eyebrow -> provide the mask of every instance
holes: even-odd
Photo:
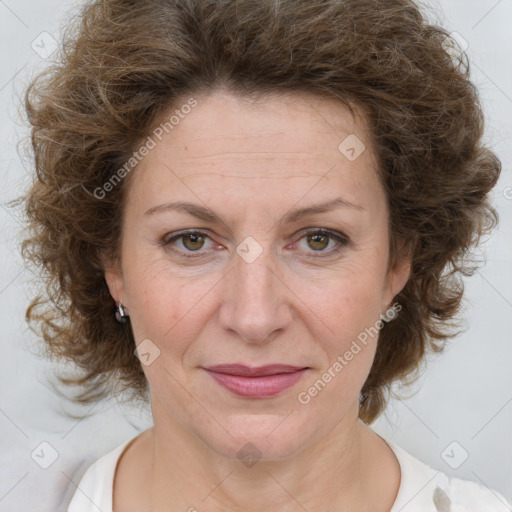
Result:
[[[190,202],[170,202],[153,207],[147,210],[144,214],[146,216],[152,215],[156,213],[174,211],[186,213],[207,222],[222,222],[222,219],[214,212],[210,209]],[[356,209],[362,211],[366,209],[362,206],[351,202],[340,197],[323,203],[293,210],[287,213],[280,222],[289,223],[295,222],[303,218],[308,216],[327,212],[340,207]]]

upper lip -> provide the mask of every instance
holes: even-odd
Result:
[[[212,371],[231,375],[256,377],[272,375],[292,372],[304,369],[306,367],[290,366],[292,365],[274,364],[257,367],[251,367],[239,364],[223,364],[207,367],[205,369]]]

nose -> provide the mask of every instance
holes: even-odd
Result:
[[[290,289],[276,271],[269,255],[266,249],[255,261],[249,262],[236,253],[233,266],[225,277],[220,315],[221,327],[236,334],[247,342],[261,344],[272,340],[289,326],[293,317],[290,305],[290,299],[293,295]]]

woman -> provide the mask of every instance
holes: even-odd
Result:
[[[437,472],[373,431],[369,425],[384,411],[391,383],[416,375],[428,352],[442,350],[461,305],[460,274],[473,271],[463,256],[497,223],[497,214],[487,199],[502,170],[496,154],[481,145],[484,118],[462,54],[457,59],[445,30],[429,24],[412,1],[175,0],[171,2],[109,0],[87,3],[77,24],[69,27],[60,61],[27,89],[26,106],[32,130],[37,178],[26,199],[32,234],[24,244],[25,256],[43,267],[48,297],[33,301],[27,317],[38,324],[51,353],[73,360],[85,373],[73,382],[87,388],[75,401],[87,403],[108,395],[119,383],[138,400],[150,400],[154,426],[99,459],[84,475],[67,510],[138,511],[330,510],[343,511],[510,511],[510,506],[499,492]]]

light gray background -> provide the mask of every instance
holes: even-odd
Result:
[[[464,313],[469,329],[453,341],[443,356],[432,359],[428,371],[412,389],[417,392],[407,400],[391,402],[387,412],[372,427],[383,436],[394,441],[427,464],[450,475],[473,480],[497,490],[512,501],[512,338],[508,321],[512,316],[512,121],[512,0],[431,0],[435,19],[449,30],[457,32],[467,41],[473,79],[480,91],[487,117],[486,140],[501,157],[504,169],[492,199],[501,217],[499,229],[483,246],[480,254],[487,263],[477,274],[466,280],[466,309]],[[18,113],[20,96],[29,78],[47,63],[31,46],[33,41],[42,49],[41,37],[49,45],[49,37],[39,34],[47,32],[58,41],[60,26],[69,10],[79,3],[75,1],[0,0],[0,228],[1,238],[0,261],[0,511],[19,512],[24,510],[63,511],[84,471],[93,460],[151,425],[150,412],[134,410],[111,401],[85,409],[88,417],[81,421],[70,420],[62,414],[64,410],[79,412],[52,392],[50,384],[57,366],[32,354],[38,348],[36,337],[27,330],[23,314],[31,295],[29,280],[32,276],[23,266],[18,250],[20,224],[17,212],[7,208],[6,203],[19,195],[29,182],[30,163],[18,155],[17,142],[27,134]],[[445,460],[456,461],[464,455],[464,449],[470,456],[454,471]],[[42,463],[50,461],[54,449],[59,456],[48,469],[42,469],[30,456]]]

